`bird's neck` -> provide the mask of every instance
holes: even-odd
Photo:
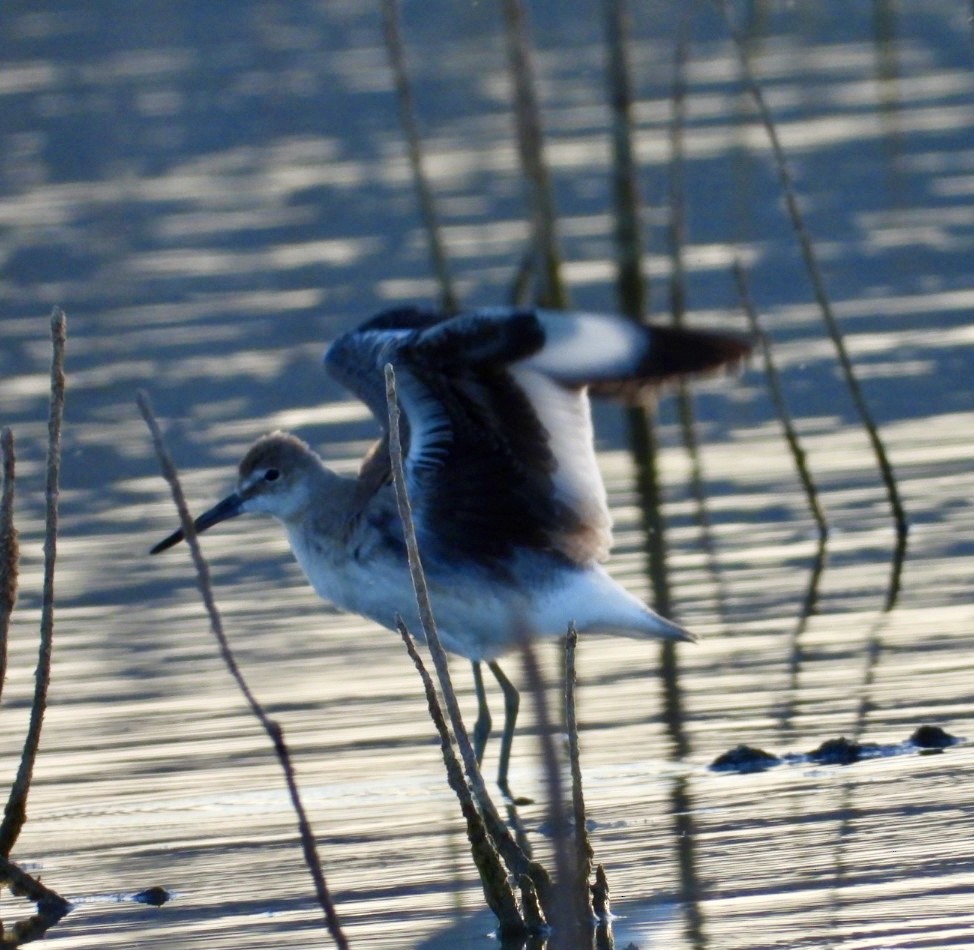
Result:
[[[308,481],[308,491],[300,510],[295,512],[291,518],[283,519],[289,531],[300,525],[314,525],[316,531],[325,536],[340,536],[354,508],[356,480],[337,474],[322,464],[315,468]]]

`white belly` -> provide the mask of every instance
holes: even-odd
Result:
[[[526,589],[506,583],[471,565],[456,564],[430,568],[426,576],[439,637],[447,650],[472,660],[491,660],[515,647],[521,636],[546,639],[564,636],[572,621],[580,632],[591,630],[637,637],[688,637],[680,628],[658,616],[609,577],[600,566],[584,570],[565,569],[543,577],[529,570],[513,572],[513,576],[530,578]],[[363,615],[392,630],[399,614],[414,637],[423,638],[414,591],[406,563],[390,555],[380,556],[374,550],[360,561],[343,550],[310,549],[299,536],[290,535],[293,553],[317,595],[344,610]]]

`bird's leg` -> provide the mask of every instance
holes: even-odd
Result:
[[[518,691],[503,672],[496,661],[489,661],[488,666],[500,686],[504,696],[505,708],[504,730],[502,734],[497,784],[499,788],[509,799],[513,800],[508,783],[508,771],[514,732],[518,715],[520,698]]]
[[[481,763],[487,742],[491,732],[492,721],[487,701],[482,674],[481,663],[477,661],[472,661],[472,665],[476,696],[478,704],[478,713],[473,732],[474,751],[478,765]]]

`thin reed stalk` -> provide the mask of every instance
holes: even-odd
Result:
[[[39,748],[50,680],[54,632],[54,577],[57,548],[59,484],[61,456],[61,435],[65,398],[65,379],[64,368],[66,337],[66,316],[62,309],[55,307],[51,316],[52,358],[50,377],[50,402],[48,424],[48,447],[45,496],[46,500],[44,554],[44,571],[41,607],[40,639],[31,711],[18,771],[9,795],[0,829],[0,855],[9,855],[26,821],[26,804],[34,767]]]
[[[440,739],[441,751],[447,773],[448,783],[459,799],[473,858],[479,874],[486,902],[498,920],[500,934],[523,934],[527,928],[516,901],[506,871],[463,775],[462,767],[456,756],[450,730],[445,720],[435,687],[416,648],[412,637],[401,618],[397,618],[397,628],[422,681],[430,713]]]
[[[802,643],[802,639],[811,617],[817,612],[820,585],[826,561],[826,537],[820,535],[809,573],[809,579],[796,622],[790,635],[787,650],[788,658],[787,685],[779,705],[778,720],[779,728],[786,732],[791,730],[797,709],[799,692],[799,682],[802,666],[807,657]]]
[[[642,242],[639,215],[640,205],[632,143],[632,85],[628,63],[628,9],[625,0],[603,0],[608,78],[612,116],[613,189],[618,259],[616,285],[620,311],[634,320],[642,321],[649,298],[648,282],[642,266]],[[672,616],[671,594],[666,566],[666,541],[662,491],[658,470],[658,449],[652,407],[648,406],[631,406],[625,411],[630,450],[636,470],[636,485],[654,606],[664,616]],[[674,642],[666,640],[661,645],[661,674],[664,686],[664,715],[678,755],[688,752],[688,744],[682,726],[682,694],[679,686],[677,657]]]
[[[13,432],[5,427],[0,434],[0,512],[0,695],[1,697],[6,676],[10,617],[16,602],[19,552],[18,537],[14,522],[15,468],[15,453]]]
[[[770,143],[773,158],[789,217],[796,235],[815,298],[838,359],[842,374],[855,408],[866,431],[886,490],[898,537],[905,540],[908,530],[908,522],[898,489],[894,472],[878,429],[861,388],[828,294],[816,251],[800,210],[791,172],[770,111],[751,65],[745,44],[735,26],[726,0],[712,0],[722,15],[737,53],[743,81],[756,107],[763,127]]]
[[[673,822],[673,839],[676,843],[680,885],[680,892],[686,936],[686,945],[694,950],[705,950],[710,946],[704,932],[704,918],[701,906],[703,895],[696,857],[697,842],[696,811],[690,792],[690,776],[680,775],[672,783],[670,805]]]
[[[440,305],[445,312],[454,314],[459,308],[458,298],[455,292],[433,194],[428,181],[401,32],[400,7],[398,0],[382,0],[382,14],[384,35],[399,106],[399,113],[421,216],[426,233],[431,265],[439,286]]]
[[[548,802],[547,823],[553,848],[556,879],[552,902],[545,907],[551,930],[548,944],[549,950],[574,950],[578,947],[580,919],[576,912],[575,891],[578,875],[574,854],[569,847],[571,831],[565,807],[565,798],[560,760],[553,741],[551,718],[549,714],[544,681],[535,651],[526,635],[520,637],[520,647],[525,677],[534,702],[538,726],[538,734]]]
[[[395,493],[404,533],[408,561],[422,628],[434,666],[449,719],[474,796],[480,808],[489,833],[509,870],[518,879],[526,875],[533,883],[543,906],[547,908],[551,885],[547,872],[541,865],[530,860],[520,847],[500,817],[486,789],[467,730],[464,724],[450,676],[446,654],[439,640],[420,554],[405,479],[400,431],[400,411],[396,389],[395,372],[392,364],[386,364],[384,371],[389,422],[389,448]]]
[[[283,771],[292,805],[297,818],[303,854],[313,880],[319,905],[323,912],[327,929],[339,950],[347,950],[349,944],[343,932],[327,886],[317,851],[314,834],[302,802],[289,750],[280,724],[271,719],[253,693],[237,663],[224,630],[221,617],[215,601],[208,564],[204,558],[174,463],[167,449],[159,426],[146,393],[141,391],[137,395],[138,407],[150,431],[163,476],[169,485],[195,569],[203,602],[224,663],[254,715],[269,737]]]
[[[669,288],[669,300],[672,321],[679,326],[684,325],[687,305],[686,276],[683,251],[686,241],[685,140],[687,87],[686,72],[689,44],[689,12],[685,9],[680,16],[675,56],[670,131],[669,199],[668,230],[671,270]],[[677,412],[683,441],[690,464],[688,483],[693,499],[700,540],[713,581],[718,617],[727,618],[727,601],[715,547],[705,487],[702,457],[697,433],[693,398],[687,381],[679,380],[676,393]]]
[[[788,684],[786,696],[780,707],[779,723],[782,728],[789,728],[793,715],[799,675],[804,656],[801,640],[810,618],[817,608],[819,587],[825,566],[828,524],[816,484],[807,463],[807,455],[803,447],[786,400],[769,339],[763,328],[748,287],[745,273],[740,261],[734,261],[733,274],[741,303],[753,334],[760,344],[765,373],[773,405],[782,427],[785,440],[793,460],[818,532],[818,542],[810,573],[809,582],[796,625],[791,633],[788,650]]]
[[[688,13],[684,11],[680,19],[675,54],[672,93],[672,113],[669,132],[670,148],[668,201],[669,207],[667,226],[671,271],[669,285],[669,302],[671,314],[674,324],[683,325],[687,307],[686,278],[683,251],[686,241],[685,135],[687,106],[687,91],[686,68],[689,48],[688,27]]]
[[[606,874],[603,865],[599,864],[595,870],[595,882],[591,889],[593,909],[598,918],[595,936],[595,950],[614,950],[615,946],[612,925],[610,890]]]
[[[574,880],[565,884],[571,888],[575,903],[575,914],[580,923],[592,918],[592,905],[589,884],[594,854],[588,834],[580,761],[578,726],[576,706],[576,667],[575,662],[578,634],[573,622],[568,629],[565,647],[565,674],[564,678],[565,700],[565,731],[568,738],[568,754],[571,779],[575,853],[574,858]]]
[[[650,284],[643,268],[643,229],[641,219],[641,202],[637,180],[637,170],[633,140],[633,98],[629,57],[630,15],[627,0],[602,0],[604,30],[606,39],[606,60],[609,101],[611,106],[612,189],[615,212],[614,231],[617,254],[616,284],[618,297],[628,315],[639,320],[650,310]]]
[[[519,156],[526,181],[531,213],[533,251],[537,283],[537,304],[562,310],[568,306],[568,294],[561,275],[561,257],[557,234],[557,217],[548,166],[544,156],[542,124],[536,90],[536,77],[526,9],[522,0],[502,0],[509,64],[514,90],[514,114]]]
[[[802,445],[786,401],[768,337],[764,331],[752,299],[742,265],[737,260],[733,266],[733,274],[742,306],[753,333],[759,342],[773,405],[781,423],[786,442],[789,448],[820,538],[824,542],[828,535],[828,524],[815,482],[807,463],[807,455]]]

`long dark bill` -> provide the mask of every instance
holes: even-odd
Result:
[[[241,514],[243,501],[239,495],[235,493],[225,498],[212,508],[200,515],[194,522],[195,529],[198,534],[219,523],[228,520]],[[150,554],[157,554],[170,548],[182,541],[185,536],[183,530],[180,528],[154,546],[150,551]]]

